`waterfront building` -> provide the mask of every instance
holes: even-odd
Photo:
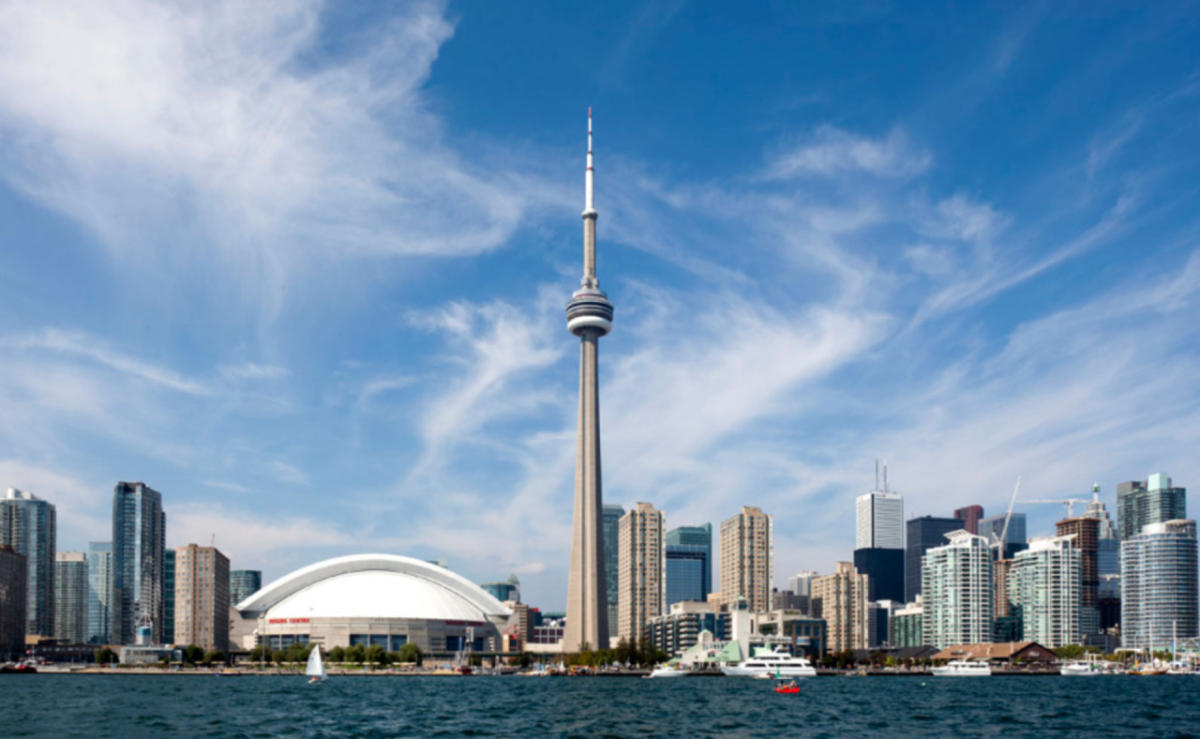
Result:
[[[1079,616],[1079,634],[1094,634],[1099,632],[1099,614],[1097,608],[1097,593],[1099,581],[1098,566],[1099,520],[1093,517],[1082,516],[1062,519],[1056,523],[1058,537],[1070,537],[1070,546],[1080,551],[1080,566],[1081,588],[1079,592],[1080,609]],[[1045,643],[1049,642],[1034,635],[1026,628],[1025,633],[1028,638]],[[1060,646],[1056,643],[1049,646]]]
[[[960,519],[924,516],[907,520],[906,531],[905,570],[905,592],[907,601],[914,601],[922,591],[922,557],[929,548],[942,545],[945,541],[945,535],[953,531],[962,530],[964,522]]]
[[[602,511],[602,528],[604,544],[606,595],[607,621],[610,645],[616,643],[618,624],[618,617],[617,613],[619,593],[618,572],[618,545],[619,521],[625,512],[620,504],[604,504]]]
[[[648,620],[666,611],[666,541],[665,512],[656,510],[651,503],[639,502],[635,507],[623,515],[619,522],[618,543],[619,594],[618,607],[618,637],[628,643],[640,638]]]
[[[705,603],[682,601],[671,604],[668,611],[648,619],[643,632],[644,642],[654,646],[671,656],[675,656],[697,644],[703,631],[708,631],[718,640],[726,640],[730,615],[726,613],[715,611]]]
[[[86,641],[93,644],[107,644],[111,635],[112,542],[89,542],[87,555],[88,571],[88,633]]]
[[[976,504],[972,504],[955,510],[952,517],[964,521],[964,529],[973,534],[979,535],[979,522],[984,516],[984,510],[982,506]]]
[[[834,652],[846,650],[867,648],[870,630],[868,608],[868,579],[866,574],[857,572],[851,562],[837,562],[835,573],[814,578],[812,582],[812,617],[825,620],[829,649]]]
[[[690,526],[678,527],[666,533],[666,561],[667,605],[681,601],[706,601],[711,590],[712,576],[712,524],[705,524],[701,526]]]
[[[163,592],[163,610],[164,614],[162,630],[162,641],[166,644],[176,644],[175,628],[176,612],[175,602],[176,590],[177,558],[175,549],[165,548],[164,553]]]
[[[25,642],[27,587],[28,568],[26,558],[9,545],[0,542],[0,661],[14,660],[23,655]]]
[[[266,585],[237,606],[241,619],[251,621],[250,630],[257,629],[260,642],[274,649],[283,649],[294,643],[319,643],[327,650],[337,646],[376,645],[395,652],[405,643],[414,643],[427,654],[449,655],[464,649],[483,651],[489,643],[500,645],[500,629],[506,627],[513,612],[472,582],[450,570],[415,558],[384,554],[360,554],[329,559],[301,568]],[[557,628],[555,643],[562,641],[562,625],[545,623],[534,629],[534,640],[552,626]]]
[[[1186,519],[1186,488],[1173,486],[1170,476],[1164,473],[1150,474],[1145,482],[1129,481],[1118,484],[1117,491],[1118,535],[1123,540],[1139,535],[1147,524]]]
[[[899,494],[888,491],[872,490],[856,498],[856,548],[853,555],[854,567],[869,578],[869,600],[904,600],[905,591],[903,498]]]
[[[258,570],[232,570],[230,574],[230,605],[235,605],[251,595],[262,587],[262,572]],[[506,594],[509,597],[496,599],[503,601],[511,598],[519,602],[519,581],[514,573],[504,584],[508,586]],[[485,591],[488,585],[484,585]]]
[[[57,552],[55,564],[55,612],[53,637],[74,644],[81,644],[87,641],[88,611],[88,575],[86,554],[80,552]]]
[[[585,206],[582,214],[584,229],[584,265],[580,288],[574,292],[566,310],[568,330],[581,340],[577,457],[573,519],[573,531],[568,578],[567,613],[565,644],[567,650],[574,651],[586,645],[596,649],[608,648],[608,626],[606,559],[603,540],[598,381],[598,340],[612,329],[613,305],[598,285],[596,266],[596,228],[597,212],[594,206],[594,172],[592,148],[592,118],[589,108],[587,165],[585,172]]]
[[[202,547],[194,544],[175,549],[175,610],[174,641],[180,644],[198,645],[208,650],[227,650],[229,646],[229,586],[230,580],[229,559],[215,547]]]
[[[889,626],[889,639],[893,648],[907,648],[924,646],[923,623],[924,610],[922,600],[922,596],[918,595],[914,602],[909,603],[893,611]]]
[[[1140,533],[1121,542],[1121,618],[1120,623],[1122,647],[1136,650],[1169,648],[1173,634],[1189,638],[1200,632],[1198,619],[1197,560],[1196,526],[1194,521],[1181,519],[1145,525]]]
[[[114,488],[112,526],[113,546],[111,599],[111,643],[119,645],[133,644],[140,628],[149,630],[144,635],[149,642],[162,644],[164,635],[165,516],[160,493],[141,482],[118,482]]]
[[[1027,537],[1026,514],[1014,512],[1009,520],[1003,551],[997,551],[995,558],[1006,559],[1012,559],[1018,551],[1021,551],[1027,547]],[[983,536],[990,545],[994,545],[1004,532],[1007,513],[1002,515],[980,518],[978,526],[978,535]]]
[[[1052,648],[1079,643],[1081,638],[1083,550],[1074,545],[1078,534],[1073,533],[1030,540],[1028,549],[1018,553],[1013,561],[1008,584],[1013,616],[1020,619],[1021,638],[1038,642]]]
[[[992,558],[991,550],[985,539],[960,529],[945,535],[948,543],[927,550],[922,561],[923,643],[939,648],[954,644],[987,642],[991,637],[994,612]]]
[[[0,543],[8,545],[25,557],[28,570],[26,581],[26,634],[52,637],[54,629],[54,587],[56,540],[56,506],[30,493],[9,487],[4,498],[0,500]]]
[[[723,603],[732,605],[740,596],[745,598],[751,612],[768,611],[773,580],[773,518],[757,507],[743,505],[741,512],[721,523],[721,585],[720,596]]]

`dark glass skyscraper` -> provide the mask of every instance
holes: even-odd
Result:
[[[164,569],[163,576],[163,611],[162,642],[169,644],[175,644],[175,609],[176,563],[176,550],[167,548],[163,554]]]
[[[712,551],[712,525],[708,523],[699,526],[682,526],[668,531],[666,535],[666,551],[667,605],[684,600],[705,601],[711,591],[713,562]]]
[[[922,557],[928,549],[948,544],[944,534],[965,528],[963,519],[926,516],[911,519],[906,523],[905,576],[905,599],[911,603],[922,590]]]
[[[230,574],[230,604],[235,605],[262,587],[262,572],[257,570],[233,570]],[[519,600],[519,582],[514,574],[505,585],[509,586],[508,598],[500,600],[514,599]],[[516,594],[516,598],[511,597]]]
[[[88,642],[96,644],[108,643],[111,637],[111,597],[112,575],[112,542],[90,542],[87,551],[88,573]]]
[[[55,601],[56,507],[32,494],[9,487],[5,497],[0,500],[0,544],[6,544],[25,557],[27,565],[26,634],[50,637],[54,632]]]
[[[606,600],[608,617],[607,622],[611,637],[615,639],[618,629],[618,615],[617,611],[619,587],[618,546],[619,522],[624,513],[623,507],[618,504],[604,504],[602,511],[602,533],[604,541]]]
[[[1149,476],[1145,482],[1133,481],[1118,483],[1117,490],[1118,536],[1122,541],[1140,534],[1144,525],[1172,520],[1186,519],[1186,488],[1173,487],[1171,478],[1164,473],[1157,473]]]
[[[1002,559],[1013,559],[1016,553],[1028,548],[1026,528],[1026,515],[1022,513],[1013,513],[1009,521]],[[1006,514],[981,518],[978,524],[978,535],[984,537],[990,546],[994,545],[1004,531]]]
[[[149,627],[151,642],[162,643],[164,635],[165,514],[163,510],[161,494],[142,483],[119,482],[114,489],[112,526],[113,542],[111,643],[130,644],[134,642],[139,625]]]

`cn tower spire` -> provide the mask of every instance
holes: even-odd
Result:
[[[577,457],[570,566],[568,581],[567,612],[563,646],[566,651],[575,652],[587,646],[593,649],[607,648],[609,637],[609,616],[605,560],[605,543],[603,539],[598,386],[598,340],[612,329],[613,305],[599,288],[596,276],[596,227],[597,213],[594,207],[594,172],[592,142],[592,113],[589,107],[587,164],[585,176],[585,207],[582,213],[584,232],[583,277],[566,308],[568,330],[580,338],[581,351]]]

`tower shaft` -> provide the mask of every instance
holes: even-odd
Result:
[[[568,330],[581,338],[577,453],[570,566],[568,581],[567,614],[563,646],[565,651],[577,651],[584,647],[602,649],[608,647],[607,598],[602,527],[602,505],[599,416],[598,362],[598,339],[610,331],[613,307],[597,284],[595,256],[595,227],[597,214],[594,208],[594,178],[592,149],[591,112],[589,108],[587,169],[585,178],[584,241],[584,268],[580,286],[567,306]]]

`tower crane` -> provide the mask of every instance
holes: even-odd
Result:
[[[991,534],[993,539],[992,546],[996,547],[998,551],[997,559],[1004,559],[1007,532],[1012,515],[1014,507],[1021,484],[1021,476],[1018,476],[1010,501],[1000,537],[997,540],[994,530]]]

